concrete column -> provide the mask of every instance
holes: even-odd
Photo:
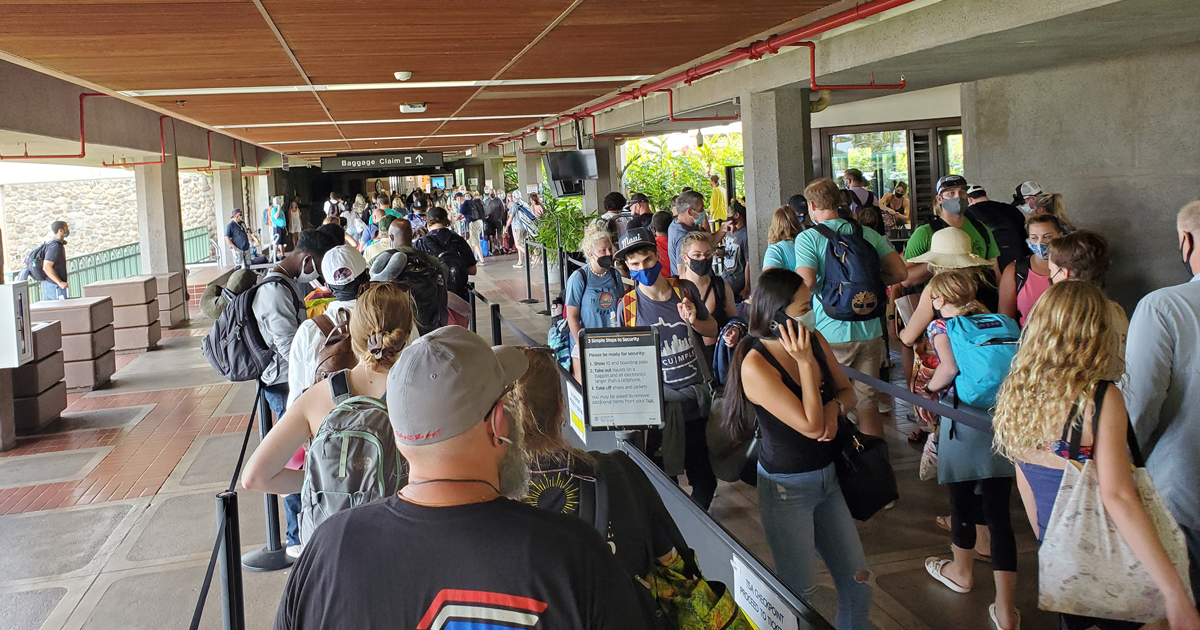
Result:
[[[763,255],[768,244],[767,236],[773,212],[792,195],[803,192],[806,183],[813,178],[809,92],[808,88],[786,88],[777,90],[743,95],[741,99],[741,111],[743,131],[745,178],[750,271],[753,278],[761,273]]]
[[[517,163],[518,179],[518,187],[524,200],[528,201],[529,198],[530,186],[534,186],[534,191],[540,194],[542,179],[542,162],[541,155],[525,155],[520,153],[518,145]]]
[[[503,192],[504,188],[504,178],[503,159],[498,150],[494,150],[494,152],[481,154],[484,170],[483,182],[480,183],[480,187],[481,193],[486,186],[489,179],[492,182],[491,187]]]
[[[598,179],[594,180],[585,180],[584,185],[583,208],[584,214],[602,211],[604,197],[614,191],[620,191],[620,170],[616,139],[594,139],[591,147],[595,150]]]
[[[232,220],[232,210],[241,208],[245,214],[249,214],[243,206],[242,178],[239,171],[217,171],[213,174],[215,193],[215,209],[217,232],[214,236],[220,245],[218,249],[218,261],[220,265],[227,266],[232,264],[231,255],[224,240],[224,228]]]
[[[143,274],[161,274],[185,271],[183,234],[178,175],[178,166],[174,143],[173,121],[166,134],[166,161],[162,165],[134,166],[137,198],[139,236]]]
[[[263,228],[262,211],[270,206],[269,179],[269,175],[262,175],[253,177],[255,183],[253,187],[254,195],[254,205],[249,225],[254,228]]]

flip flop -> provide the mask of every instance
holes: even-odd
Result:
[[[946,576],[942,575],[942,571],[945,566],[953,562],[949,560],[937,557],[928,557],[925,562],[925,567],[928,573],[935,579],[953,591],[962,594],[969,593],[971,589],[963,587],[954,582]]]
[[[948,532],[952,531],[951,525],[949,519],[951,518],[948,516],[938,516],[935,520],[938,527],[943,530]]]
[[[1012,629],[1005,629],[1001,627],[998,621],[995,611],[996,607],[994,603],[988,607],[989,616],[995,630],[1020,630],[1020,616],[1019,611],[1013,611],[1016,618],[1016,622]]]

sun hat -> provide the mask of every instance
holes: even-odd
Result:
[[[958,228],[952,227],[946,227],[933,234],[930,245],[930,249],[927,253],[907,260],[912,263],[927,263],[933,266],[943,268],[958,268],[990,266],[991,262],[976,255],[972,251],[972,243],[970,235]]]
[[[387,380],[387,398],[389,416],[397,439],[402,445],[419,446],[433,444],[458,436],[481,423],[495,404],[528,369],[528,361],[523,351],[515,347],[503,346],[490,347],[482,337],[460,326],[451,325],[440,328],[420,338],[404,349],[389,372]]]

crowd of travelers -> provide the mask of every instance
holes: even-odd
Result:
[[[1012,204],[998,202],[957,174],[940,178],[930,219],[912,205],[903,181],[878,200],[860,171],[848,169],[843,184],[819,178],[771,213],[761,274],[752,273],[746,207],[713,177],[709,196],[688,188],[657,212],[647,195],[610,193],[579,244],[584,261],[565,281],[561,348],[492,347],[464,327],[469,278],[495,253],[517,251],[520,268],[543,210],[536,195],[461,190],[356,199],[348,206],[332,193],[320,228],[300,231],[245,297],[227,292],[214,334],[231,318],[247,317],[259,332],[270,359],[253,375],[278,422],[247,461],[242,485],[286,497],[288,554],[297,559],[278,612],[276,628],[436,627],[454,621],[549,628],[749,627],[727,591],[709,587],[695,557],[645,473],[626,454],[576,450],[564,440],[560,365],[582,380],[579,335],[590,329],[651,326],[659,331],[664,427],[644,433],[644,451],[670,477],[684,480],[696,505],[709,510],[721,480],[756,485],[763,528],[779,579],[801,597],[817,589],[820,557],[836,589],[838,630],[872,628],[872,572],[855,523],[894,505],[896,484],[881,437],[906,409],[859,377],[883,377],[899,362],[909,391],[975,417],[966,423],[913,404],[911,441],[923,454],[916,475],[946,486],[950,514],[929,516],[950,535],[950,553],[925,559],[929,579],[960,595],[975,588],[974,562],[990,562],[996,591],[987,616],[995,630],[1020,628],[1016,582],[1034,572],[1018,565],[1017,530],[1009,514],[1014,484],[1040,546],[1039,606],[1060,614],[1064,629],[1124,629],[1165,618],[1172,629],[1200,630],[1195,600],[1200,578],[1200,382],[1200,199],[1177,213],[1178,248],[1192,282],[1156,290],[1141,300],[1131,320],[1103,291],[1110,260],[1106,238],[1069,222],[1061,198],[1029,180],[1016,187]],[[856,448],[867,456],[882,447],[883,470],[843,465]],[[915,225],[903,244],[888,237]]]

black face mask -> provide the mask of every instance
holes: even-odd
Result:
[[[1191,267],[1191,259],[1195,251],[1195,240],[1192,234],[1188,233],[1185,237],[1185,241],[1180,251],[1183,253],[1183,248],[1185,247],[1189,248],[1186,254],[1185,253],[1183,263],[1189,277],[1195,276]]]
[[[612,267],[613,263],[613,256],[609,255],[607,256],[599,256],[596,260],[597,265],[602,269],[606,271]]]
[[[712,269],[712,258],[706,259],[689,259],[689,268],[695,273],[701,276],[706,276],[710,274]]]
[[[339,301],[351,301],[357,299],[362,286],[369,282],[369,274],[365,272],[349,283],[340,286],[332,285],[328,286],[335,299]]]

